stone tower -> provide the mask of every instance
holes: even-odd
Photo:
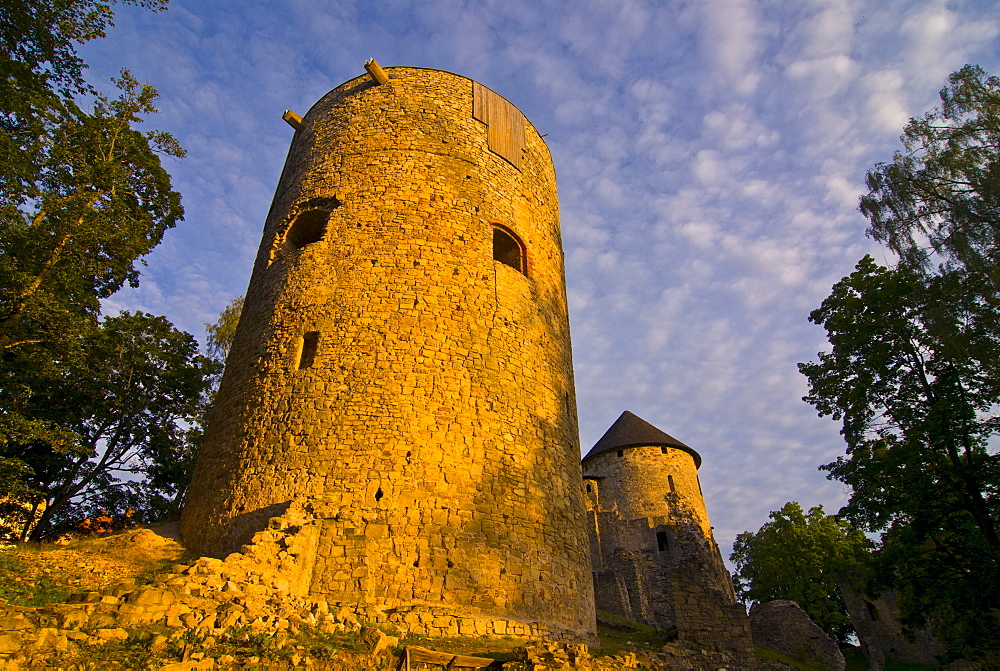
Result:
[[[698,477],[702,459],[696,451],[626,410],[583,459],[584,483],[597,609],[650,625],[662,631],[676,630],[678,638],[706,649],[725,651],[739,659],[752,660],[748,620],[744,607],[737,603],[730,576],[725,568],[713,536]]]
[[[288,112],[285,119],[297,129],[266,221],[244,308],[181,521],[183,537],[193,550],[218,557],[237,550],[291,507],[298,511],[294,531],[307,539],[296,561],[293,589],[334,602],[377,608],[426,633],[593,634],[594,613],[580,468],[575,400],[555,176],[548,149],[536,130],[512,104],[477,82],[449,72],[408,67],[382,68],[371,61],[368,73],[331,90],[302,118]]]

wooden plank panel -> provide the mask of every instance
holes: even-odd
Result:
[[[521,161],[525,140],[525,119],[522,113],[508,101],[494,92],[474,81],[473,98],[473,117],[487,124],[487,138],[489,149],[504,158],[517,168],[521,170]]]
[[[489,123],[489,110],[490,96],[495,94],[490,90],[478,82],[473,82],[473,118],[487,124]]]
[[[444,653],[409,645],[406,649],[406,654],[410,662],[415,662],[447,665],[451,668],[471,668],[475,669],[486,668],[494,664],[496,660],[465,655],[458,655],[451,653]]]

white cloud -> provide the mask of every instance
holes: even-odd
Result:
[[[907,111],[906,100],[903,92],[905,81],[902,74],[898,70],[886,69],[866,75],[862,81],[862,86],[868,95],[864,105],[865,115],[864,119],[873,131],[882,134],[901,131],[910,117]]]
[[[759,50],[760,26],[755,10],[757,5],[746,0],[707,0],[702,5],[703,18],[701,50],[705,58],[713,63],[715,74],[721,86],[731,86],[736,93],[751,94],[758,86],[762,76],[755,69]]]

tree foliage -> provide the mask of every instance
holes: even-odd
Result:
[[[41,530],[66,512],[62,497],[86,478],[86,485],[66,499],[95,501],[98,487],[110,495],[139,485],[118,485],[107,469],[87,470],[95,454],[108,455],[106,461],[155,467],[157,445],[178,445],[136,425],[126,431],[147,441],[115,456],[119,437],[93,433],[100,402],[111,413],[117,402],[108,391],[78,386],[96,382],[91,375],[113,373],[94,364],[94,348],[112,336],[126,338],[112,323],[99,324],[100,302],[126,284],[137,285],[141,260],[182,217],[180,200],[160,159],[184,154],[175,140],[166,133],[138,130],[145,116],[155,112],[156,89],[134,80],[126,70],[115,82],[117,94],[102,95],[84,80],[85,64],[75,50],[80,43],[102,36],[112,22],[114,4],[138,5],[155,11],[164,7],[167,0],[10,0],[0,13],[0,198],[0,456],[6,476],[0,479],[0,497],[19,511],[23,501],[45,502]],[[169,385],[171,371],[162,370],[160,384]],[[55,390],[78,393],[74,399],[59,396]],[[141,461],[129,460],[138,448]],[[84,392],[99,394],[84,402]]]
[[[990,619],[1000,613],[1000,543],[996,532],[1000,513],[1000,460],[989,442],[1000,429],[995,410],[1000,402],[998,311],[984,299],[982,289],[960,271],[945,271],[927,278],[904,263],[893,269],[880,266],[866,256],[851,275],[841,280],[809,320],[825,326],[832,350],[819,354],[819,361],[799,365],[810,382],[806,398],[820,413],[841,421],[848,453],[822,468],[850,487],[850,499],[840,514],[864,531],[884,532],[881,548],[875,555],[876,590],[893,587],[900,590],[904,614],[911,625],[928,621],[938,635],[948,640],[953,654],[967,654],[988,637]]]
[[[932,272],[937,261],[944,261],[950,269],[960,268],[971,274],[987,278],[994,295],[1000,286],[1000,119],[1000,78],[989,76],[978,66],[968,65],[950,76],[948,84],[940,93],[941,106],[909,122],[902,135],[903,151],[897,152],[891,163],[880,163],[866,176],[869,193],[860,200],[860,210],[870,221],[870,234],[877,240],[884,242],[911,266]]]
[[[167,0],[79,0],[6,0],[0,15],[0,156],[0,192],[7,194],[25,193],[38,181],[39,157],[47,148],[45,127],[74,97],[92,92],[83,75],[86,65],[76,52],[76,45],[104,36],[107,27],[113,24],[113,4],[137,5],[155,11],[165,8]]]
[[[799,368],[809,379],[808,401],[823,414],[842,422],[847,454],[822,468],[851,488],[850,500],[840,513],[860,528],[883,534],[870,565],[868,588],[873,594],[889,588],[897,590],[905,625],[929,626],[946,647],[946,658],[966,657],[1000,663],[993,651],[1000,649],[1000,462],[995,444],[1000,424],[1000,219],[1000,80],[969,64],[951,75],[940,93],[941,105],[908,123],[901,137],[903,146],[890,163],[879,163],[867,176],[868,193],[860,199],[860,210],[870,221],[869,234],[900,255],[897,267],[885,269],[866,256],[809,318],[826,328],[832,349]]]
[[[27,345],[54,343],[97,317],[100,301],[128,282],[134,286],[138,279],[137,263],[182,216],[179,196],[171,187],[169,175],[160,163],[160,156],[180,156],[184,152],[168,133],[137,131],[143,116],[154,112],[155,89],[132,78],[126,71],[115,83],[120,93],[112,98],[94,91],[83,79],[84,64],[74,51],[77,44],[103,35],[112,18],[112,2],[99,0],[12,0],[0,15],[0,70],[4,76],[0,88],[0,230],[0,352]],[[164,0],[133,0],[126,3],[162,9]]]
[[[208,353],[220,361],[225,362],[233,343],[244,303],[244,296],[239,296],[231,300],[220,314],[216,324],[204,324],[208,335]]]
[[[856,572],[870,544],[865,535],[843,520],[831,515],[825,515],[822,506],[812,507],[806,514],[797,502],[788,502],[778,511],[770,512],[770,520],[755,533],[745,532],[737,536],[730,559],[735,563],[734,583],[739,597],[747,605],[780,599],[793,600],[832,638],[845,644],[853,630],[838,584],[841,574],[852,574]]]
[[[45,127],[47,148],[38,167],[37,180],[19,193],[3,193],[0,235],[0,349],[7,350],[27,344],[56,341],[60,333],[98,313],[100,299],[109,296],[126,283],[138,284],[137,261],[159,243],[165,230],[175,225],[182,215],[179,195],[171,189],[169,175],[160,163],[159,153],[178,157],[183,153],[172,137],[158,133],[143,134],[132,127],[141,121],[140,115],[154,112],[155,90],[132,79],[126,71],[117,82],[122,94],[114,100],[98,95],[89,114],[71,103]]]
[[[29,468],[21,479],[32,513],[25,515],[20,536],[41,537],[85,513],[101,508],[121,512],[130,507],[139,510],[141,516],[163,511],[184,495],[194,454],[189,437],[192,422],[200,418],[211,378],[217,364],[199,352],[196,340],[188,334],[176,330],[165,318],[141,313],[105,317],[101,325],[83,339],[80,356],[61,368],[57,375],[38,380],[25,413],[73,433],[79,439],[70,446],[55,446],[28,435],[24,441],[8,439],[2,457],[20,460]]]

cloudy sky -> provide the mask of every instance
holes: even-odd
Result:
[[[293,131],[279,118],[286,108],[302,114],[329,89],[363,72],[364,60],[450,70],[480,81],[515,103],[547,138],[558,173],[582,443],[585,452],[626,408],[701,452],[703,486],[718,541],[726,555],[737,532],[756,529],[789,499],[835,511],[843,504],[843,488],[816,469],[844,452],[837,425],[801,401],[807,386],[795,367],[824,347],[824,332],[806,317],[865,253],[891,260],[863,234],[867,224],[856,209],[866,169],[891,158],[906,120],[933,107],[949,73],[970,62],[1000,74],[1000,13],[990,0],[482,0],[172,0],[169,11],[153,14],[132,8],[121,9],[109,38],[84,47],[92,82],[104,82],[123,66],[160,89],[160,111],[147,125],[174,133],[189,155],[168,165],[185,203],[186,218],[150,257],[139,288],[115,295],[106,310],[138,309],[164,315],[199,337],[231,298],[245,291],[264,219]]]

